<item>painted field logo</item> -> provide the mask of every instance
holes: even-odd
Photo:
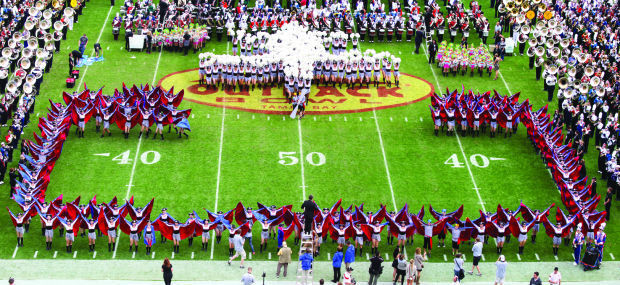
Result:
[[[382,109],[407,105],[424,99],[434,92],[434,87],[424,79],[401,73],[399,87],[387,87],[382,84],[378,87],[349,89],[343,88],[320,86],[313,86],[306,111],[308,115],[350,113],[372,111],[372,109]],[[177,72],[167,75],[158,82],[165,90],[172,87],[185,89],[184,99],[201,104],[218,107],[222,107],[259,113],[278,114],[288,114],[293,109],[284,97],[282,88],[272,88],[256,89],[252,91],[234,92],[229,90],[225,91],[209,89],[197,84],[199,78],[197,69],[191,69]]]

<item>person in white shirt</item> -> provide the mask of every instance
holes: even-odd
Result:
[[[553,272],[549,275],[549,283],[552,285],[561,285],[561,274],[559,271],[558,267],[555,267]]]
[[[346,270],[346,271],[343,276],[343,284],[345,285],[349,285],[353,284],[353,278],[351,272],[354,270],[350,267],[349,266]]]
[[[481,258],[483,246],[483,244],[478,236],[472,248],[473,256],[473,261],[472,270],[467,273],[471,275],[472,275],[475,268],[478,272],[477,275],[480,276],[482,275],[479,267],[478,264]]]

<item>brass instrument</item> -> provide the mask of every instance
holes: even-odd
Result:
[[[46,5],[46,4],[42,2],[44,1],[37,1],[34,6],[36,9],[40,11],[44,9]]]
[[[553,47],[550,52],[551,56],[555,58],[557,58],[560,54],[561,51],[560,50],[558,47]]]
[[[538,57],[535,63],[536,68],[537,67],[539,67],[544,63],[544,59],[540,57]]]
[[[10,47],[6,47],[2,49],[2,56],[3,58],[7,58],[7,59],[11,57],[12,53],[12,51]]]
[[[520,24],[524,23],[526,19],[524,14],[518,14],[516,17],[515,21],[519,24]]]
[[[49,42],[53,41],[54,39],[52,34],[50,33],[46,33],[44,36],[44,40],[46,43]]]
[[[554,42],[552,38],[547,38],[546,43],[545,41],[545,46],[549,49],[553,48],[554,46]]]
[[[12,35],[12,39],[16,42],[17,42],[21,41],[22,37],[21,33],[17,32],[14,32],[13,37]]]
[[[599,97],[603,97],[605,94],[605,89],[601,86],[600,86],[595,89],[596,96],[597,95]]]
[[[521,6],[521,10],[524,12],[525,12],[530,10],[530,6],[529,2],[525,2],[527,3],[523,3]]]
[[[0,68],[8,68],[10,65],[10,61],[5,57],[1,57],[0,60]]]
[[[35,53],[36,54],[36,58],[42,58],[47,56],[46,51],[42,48],[38,48]]]
[[[32,57],[33,53],[33,50],[28,48],[24,49],[23,48],[21,55],[22,55],[22,59],[27,59],[31,57]],[[26,69],[25,67],[24,69]]]
[[[36,7],[30,7],[28,11],[31,18],[32,17],[36,19],[40,18],[39,11]]]
[[[53,23],[54,30],[60,31],[62,30],[64,26],[63,22],[59,21],[57,21]]]
[[[502,4],[504,3],[500,4],[498,8],[498,12],[503,14],[503,12],[504,14],[507,10],[504,4]]]
[[[28,82],[24,83],[23,88],[22,86],[24,94],[28,94],[32,93],[33,89],[32,85],[36,79],[33,75],[33,77],[32,82]]]
[[[6,68],[2,68],[1,70],[0,68],[0,79],[6,79],[8,76],[8,70]]]
[[[506,5],[506,9],[512,11],[515,7],[516,9],[516,6],[514,2],[512,1],[508,2]]]
[[[564,56],[559,59],[558,59],[557,63],[559,67],[563,67],[566,66],[567,62],[568,62],[568,58],[565,56]]]
[[[43,58],[37,58],[37,60],[35,62],[35,67],[42,69],[44,69],[46,65],[46,60]]]
[[[568,88],[569,83],[567,78],[565,77],[563,77],[559,79],[558,84],[558,85],[560,89],[564,89]]]
[[[24,29],[28,30],[32,30],[35,26],[35,24],[31,19],[27,19],[25,23],[24,24]]]
[[[39,22],[39,26],[42,30],[46,30],[50,28],[52,24],[51,21],[51,20],[46,19],[44,20],[43,20]]]
[[[19,85],[16,79],[12,79],[7,83],[7,87],[6,88],[9,93],[16,93],[14,92],[18,90]]]
[[[549,28],[553,29],[554,28],[557,26],[558,26],[558,22],[554,19],[550,19],[552,20],[549,20],[547,24]]]
[[[529,42],[530,47],[535,47],[537,44],[537,39],[535,37],[529,38],[528,44]]]
[[[72,16],[73,16],[74,12],[74,9],[70,7],[66,7],[63,12],[64,16],[68,18]]]
[[[584,74],[589,77],[593,75],[594,73],[595,72],[593,67],[591,66],[587,66],[584,71]]]
[[[547,6],[543,3],[539,3],[537,6],[537,11],[540,13],[542,13],[547,10]]]
[[[30,37],[27,42],[28,42],[28,48],[26,49],[33,49],[33,50],[37,48],[38,46],[38,39],[34,37]]]
[[[46,9],[43,13],[43,19],[48,20],[50,20],[52,18],[53,14],[52,10],[50,9]]]
[[[516,6],[521,6],[522,5],[524,0],[515,0],[514,2]]]
[[[578,57],[577,58],[577,59],[579,63],[583,63],[587,61],[588,57],[588,55],[584,53],[580,53]]]
[[[21,58],[18,63],[19,67],[22,69],[26,70],[30,68],[31,67],[31,63],[29,59],[27,58]]]
[[[563,48],[567,48],[570,44],[570,39],[566,38],[564,40],[563,38],[560,42],[560,46]]]
[[[53,0],[52,3],[52,5],[53,9],[58,10],[60,9],[62,5],[61,4],[58,0]]]
[[[548,71],[549,73],[554,75],[557,74],[558,70],[558,68],[555,64],[551,64],[548,69]]]
[[[540,57],[544,55],[544,53],[545,49],[541,46],[540,46],[536,48],[535,53],[536,55]]]
[[[55,50],[55,46],[53,42],[49,41],[50,42],[45,43],[44,49],[49,52],[53,51]]]
[[[512,17],[516,17],[518,16],[520,11],[519,7],[513,7],[510,11],[510,16]]]
[[[529,57],[533,57],[535,54],[535,48],[532,46],[530,46],[527,51],[527,56]]]
[[[590,83],[590,86],[594,88],[598,86],[601,82],[601,78],[597,76],[593,76],[595,77],[592,77],[589,83]]]
[[[529,25],[525,25],[521,28],[521,32],[524,34],[529,34],[531,31],[531,27]]]
[[[580,93],[585,94],[587,94],[589,91],[589,86],[586,84],[581,84],[579,88]]]
[[[545,28],[545,23],[541,21],[538,21],[536,24],[536,29],[539,30],[543,30],[541,29]]]
[[[575,77],[576,73],[576,68],[572,67],[567,70],[567,74],[571,77]]]

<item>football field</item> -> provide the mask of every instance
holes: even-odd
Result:
[[[117,87],[147,84],[185,90],[185,99],[179,109],[191,109],[189,139],[178,138],[174,131],[164,130],[164,140],[138,136],[139,128],[134,128],[127,140],[115,126],[110,137],[100,138],[93,121],[87,124],[85,138],[78,138],[72,128],[53,171],[46,195],[48,201],[62,194],[65,202],[80,196],[83,202],[96,196],[98,202],[106,202],[117,196],[120,202],[133,196],[136,205],[143,206],[154,197],[153,220],[164,206],[175,219],[185,221],[192,210],[205,219],[205,209],[215,212],[232,210],[238,202],[256,208],[256,203],[279,206],[292,204],[294,211],[299,211],[304,198],[313,193],[320,208],[329,207],[342,197],[342,206],[363,205],[365,211],[375,211],[385,204],[388,211],[397,211],[407,204],[413,213],[424,206],[427,219],[429,205],[450,212],[464,204],[464,217],[479,218],[479,210],[495,212],[498,204],[515,210],[521,201],[533,209],[543,209],[554,203],[564,211],[559,192],[543,162],[535,152],[522,124],[512,138],[501,135],[491,139],[487,133],[478,137],[434,135],[429,109],[431,93],[464,88],[477,92],[496,90],[503,95],[520,94],[520,102],[528,98],[535,111],[547,104],[542,81],[535,81],[535,70],[529,70],[527,56],[508,56],[501,64],[501,76],[497,81],[486,75],[443,77],[437,67],[428,63],[425,48],[415,55],[413,42],[361,43],[361,48],[387,51],[402,59],[400,88],[381,86],[360,89],[314,86],[307,114],[302,120],[289,119],[291,107],[284,103],[281,89],[257,90],[248,93],[205,90],[197,85],[198,54],[158,51],[150,54],[126,51],[122,32],[119,41],[113,41],[111,21],[120,6],[110,7],[108,1],[91,0],[54,59],[52,71],[46,74],[30,125],[24,131],[24,139],[33,139],[33,132],[40,133],[35,123],[48,112],[49,101],[62,102],[62,91],[104,88],[103,94],[112,94]],[[70,254],[65,252],[64,239],[56,234],[52,250],[46,252],[38,221],[34,221],[21,249],[15,246],[15,229],[11,226],[8,214],[4,210],[0,230],[0,259],[127,259],[151,260],[172,256],[172,242],[154,244],[153,255],[145,255],[144,247],[136,254],[129,251],[129,238],[121,233],[115,250],[108,253],[105,238],[98,238],[97,254],[89,253],[87,238],[78,236]],[[82,68],[74,90],[65,87],[67,54],[77,48],[79,37],[85,33],[90,39],[86,54],[91,55],[92,43],[99,42],[103,48],[104,61]],[[517,256],[518,246],[515,238],[504,247],[504,253],[511,262],[555,261],[551,248],[551,241],[542,228],[536,244],[527,243],[524,254]],[[191,248],[183,241],[175,260],[225,260],[228,256],[227,236],[221,244],[210,243],[208,251],[201,251],[199,237]],[[614,243],[619,234],[618,221],[612,220],[608,225],[604,261],[620,256],[620,247]],[[255,260],[274,260],[275,242],[270,240],[268,252],[258,253],[260,227],[254,227]],[[585,160],[589,175],[601,180],[596,170],[597,153],[593,140]],[[211,39],[204,50],[219,54],[230,53],[231,45]],[[451,248],[434,249],[430,262],[452,262]],[[8,198],[9,185],[5,182],[5,198],[0,200],[0,205],[17,212],[18,206]],[[572,247],[561,245],[559,261],[571,261]],[[484,251],[486,261],[497,260],[492,239]],[[326,253],[335,251],[335,245],[327,241],[318,260],[329,261]],[[410,256],[422,243],[422,237],[416,234],[414,244],[405,247]],[[390,255],[394,248],[382,241],[379,251]],[[557,99],[549,104],[549,114],[557,108]],[[485,12],[492,16],[492,10],[484,3]],[[472,43],[480,44],[473,32]],[[469,244],[462,247],[469,256]],[[599,194],[604,190],[600,181]]]

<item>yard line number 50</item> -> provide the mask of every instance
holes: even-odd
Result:
[[[299,163],[299,157],[296,152],[279,152],[279,156],[280,160],[277,162],[286,166],[295,165]],[[326,163],[326,158],[324,154],[319,152],[311,152],[306,155],[305,159],[308,163],[314,166],[320,166]]]

